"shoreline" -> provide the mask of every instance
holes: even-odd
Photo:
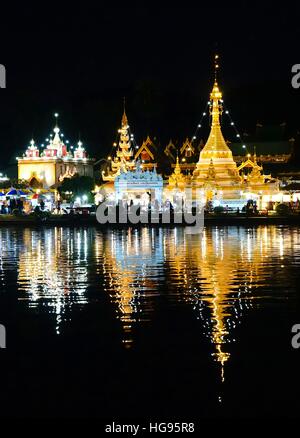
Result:
[[[140,223],[136,224],[130,223],[110,223],[102,224],[98,223],[95,216],[90,216],[84,217],[80,216],[76,217],[61,216],[42,219],[35,217],[19,217],[11,216],[1,217],[0,215],[0,227],[15,226],[21,226],[25,227],[32,226],[63,226],[67,227],[78,226],[95,226],[99,228],[117,228],[121,229],[132,228],[141,228],[145,227],[154,228],[168,228],[194,226],[184,223],[175,223],[171,221],[170,223]],[[208,216],[204,218],[204,226],[215,225],[240,225],[244,226],[259,225],[300,225],[300,215],[282,216],[239,216],[222,215],[218,216]]]

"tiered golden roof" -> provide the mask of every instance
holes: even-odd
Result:
[[[133,156],[134,153],[132,147],[129,132],[129,127],[126,112],[124,107],[121,125],[122,125],[119,131],[120,133],[120,138],[118,148],[113,159],[111,161],[111,167],[106,174],[103,170],[102,177],[103,181],[114,181],[115,177],[120,174],[121,170],[125,172],[128,170],[133,170],[135,163]]]

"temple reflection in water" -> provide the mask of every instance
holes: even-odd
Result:
[[[90,286],[96,291],[98,303],[103,299],[103,290],[114,307],[115,314],[122,327],[121,339],[127,349],[134,341],[136,331],[142,330],[146,323],[151,326],[152,319],[159,305],[158,297],[164,297],[170,307],[187,303],[200,323],[199,335],[203,334],[212,346],[212,358],[221,366],[221,375],[224,380],[224,366],[231,358],[231,343],[235,341],[235,327],[242,322],[245,312],[256,312],[261,298],[259,289],[263,284],[265,292],[270,287],[270,294],[276,294],[276,285],[285,284],[286,290],[292,289],[287,272],[300,248],[300,235],[297,229],[263,226],[255,228],[233,227],[205,228],[203,233],[198,235],[187,235],[183,228],[165,229],[116,230],[103,232],[93,228],[83,229],[53,228],[37,230],[28,229],[20,230],[0,229],[0,277],[1,287],[8,287],[9,275],[16,275],[19,292],[19,300],[28,304],[29,308],[55,315],[55,327],[57,334],[62,333],[63,325],[71,322],[74,306],[83,308],[91,301],[88,291]]]
[[[30,307],[35,308],[41,305],[46,308],[49,313],[56,315],[56,333],[60,334],[60,326],[62,322],[66,317],[66,310],[69,314],[74,303],[79,304],[86,304],[87,300],[85,294],[87,286],[87,278],[88,274],[87,265],[87,256],[88,244],[87,240],[88,230],[76,230],[57,228],[53,228],[40,231],[24,230],[23,237],[22,246],[19,251],[18,276],[18,282],[20,294],[19,299],[28,301]]]

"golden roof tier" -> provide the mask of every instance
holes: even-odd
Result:
[[[146,139],[138,149],[134,157],[135,161],[140,160],[143,164],[143,169],[147,169],[151,170],[155,167],[157,167],[157,163],[156,159],[157,149],[155,145],[151,139],[148,134]]]
[[[102,178],[104,182],[110,181],[110,182],[114,181],[116,176],[120,174],[121,170],[126,173],[129,170],[133,170],[135,166],[134,153],[132,146],[131,137],[129,133],[129,128],[128,121],[124,104],[124,109],[122,118],[121,127],[119,130],[120,136],[118,148],[114,154],[113,158],[110,157],[110,165],[108,170],[102,172]],[[118,144],[113,144],[116,146]]]

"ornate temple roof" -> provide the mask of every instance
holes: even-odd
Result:
[[[113,156],[110,160],[109,166],[106,171],[102,171],[102,177],[103,181],[107,182],[111,182],[115,180],[116,176],[120,174],[121,170],[125,172],[134,168],[135,162],[133,158],[134,152],[132,146],[131,137],[129,133],[129,127],[128,120],[125,109],[125,101],[124,104],[124,109],[121,122],[121,127],[118,131],[120,135],[118,146],[116,142],[113,146],[117,146],[117,150],[113,152]]]
[[[72,151],[73,147],[69,147],[69,142],[63,140],[63,134],[61,134],[60,129],[57,124],[57,120],[58,114],[55,114],[56,122],[55,126],[53,130],[54,134],[50,134],[46,140],[47,144],[45,149],[43,143],[40,148],[35,144],[34,140],[31,140],[29,145],[26,150],[25,154],[20,158],[16,158],[19,160],[41,160],[45,161],[51,159],[55,159],[68,160],[68,161],[73,159],[78,160],[92,160],[87,158],[87,154],[85,149],[81,141],[78,142],[78,146]]]

